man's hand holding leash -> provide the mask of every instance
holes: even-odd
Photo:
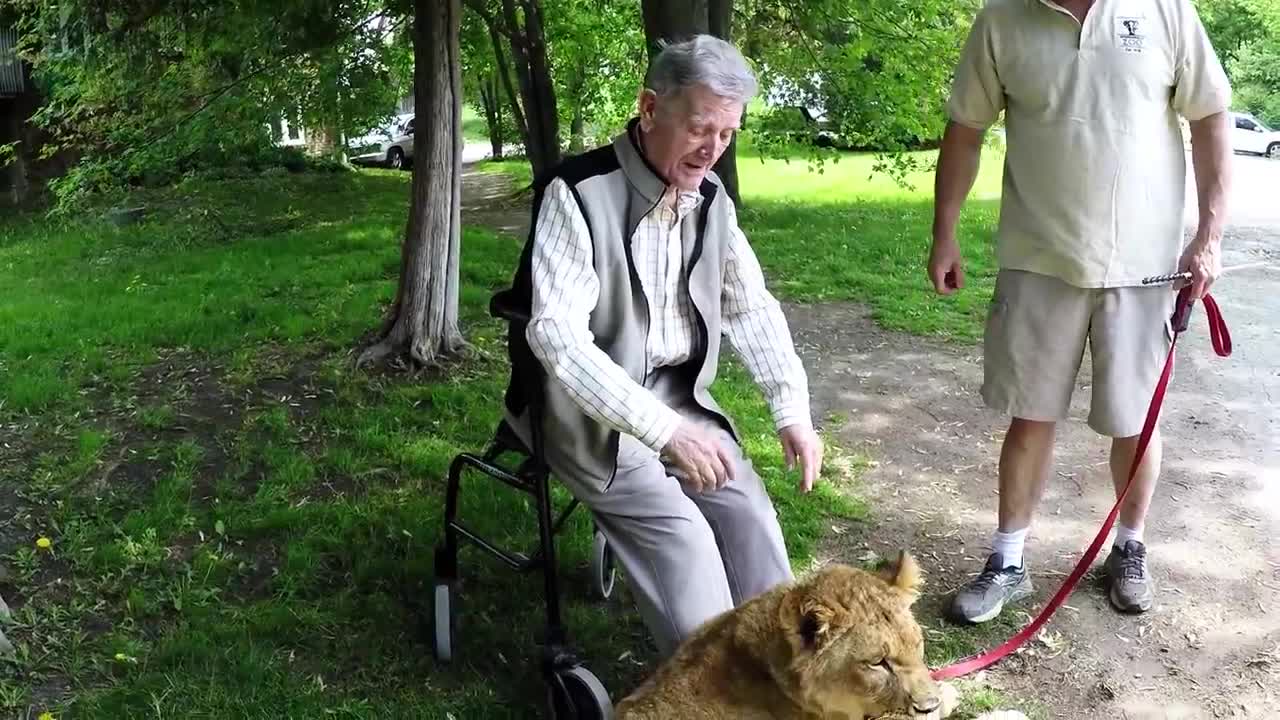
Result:
[[[1184,252],[1179,264],[1180,271],[1190,273],[1190,278],[1185,281],[1191,285],[1190,301],[1201,300],[1222,272],[1221,249],[1221,234],[1199,233]]]

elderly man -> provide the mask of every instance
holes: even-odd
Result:
[[[1051,473],[1056,423],[1066,418],[1086,342],[1092,353],[1093,382],[1089,426],[1111,439],[1110,467],[1117,495],[1125,486],[1151,395],[1169,347],[1173,294],[1168,287],[1142,286],[1142,278],[1184,269],[1192,272],[1192,297],[1200,297],[1218,275],[1229,159],[1226,118],[1230,94],[1226,78],[1190,0],[1086,1],[1082,0],[990,0],[978,14],[957,68],[937,173],[933,247],[927,270],[938,293],[948,294],[963,286],[963,270],[955,229],[961,205],[976,176],[983,131],[1005,111],[1008,139],[997,246],[999,271],[985,331],[983,398],[990,407],[1012,416],[1000,458],[998,526],[985,568],[953,598],[953,615],[970,623],[994,619],[1006,604],[1031,593],[1031,582],[1023,561],[1024,543],[1036,504]],[[1124,613],[1150,609],[1155,594],[1145,558],[1144,525],[1161,463],[1161,442],[1156,432],[1122,508],[1112,548],[1105,564],[1111,604]],[[1185,157],[1178,115],[1190,121],[1192,156],[1199,195],[1199,227],[1194,239],[1183,249]]]
[[[629,579],[643,619],[664,656],[701,623],[793,576],[780,527],[766,488],[739,446],[733,425],[708,392],[718,369],[721,334],[727,336],[766,396],[788,465],[799,462],[801,490],[809,491],[819,472],[822,446],[811,424],[807,379],[780,307],[766,288],[758,262],[737,223],[734,206],[712,168],[737,130],[744,107],[757,85],[740,52],[720,39],[699,36],[664,48],[653,60],[638,99],[638,114],[610,144],[569,159],[536,184],[533,225],[516,274],[513,292],[529,305],[530,320],[524,337],[512,337],[513,378],[507,404],[508,419],[519,434],[529,436],[528,414],[521,385],[542,376],[544,452],[554,473],[591,511]]]

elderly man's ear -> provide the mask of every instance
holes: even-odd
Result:
[[[647,88],[642,88],[638,95],[637,102],[637,108],[641,130],[648,132],[652,130],[655,124],[654,117],[656,110],[657,97],[655,92]]]

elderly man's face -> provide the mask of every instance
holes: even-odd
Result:
[[[667,183],[683,190],[692,191],[698,189],[708,171],[720,157],[739,128],[743,107],[742,103],[716,95],[706,86],[698,85],[686,89],[681,93],[664,98],[657,97],[652,91],[644,90],[639,99],[640,126],[643,133],[643,145],[645,156]]]

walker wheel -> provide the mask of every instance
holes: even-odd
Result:
[[[452,659],[452,637],[454,626],[454,614],[450,586],[445,583],[438,583],[434,586],[433,609],[433,647],[436,660],[441,663],[449,663]]]
[[[550,711],[552,720],[611,720],[614,716],[612,704],[606,691],[601,683],[592,673],[582,666],[576,666],[571,668],[556,671],[551,678],[548,690]]]
[[[594,533],[591,561],[591,568],[595,594],[600,600],[607,600],[612,594],[616,579],[616,566],[613,552],[604,534],[597,529]]]

